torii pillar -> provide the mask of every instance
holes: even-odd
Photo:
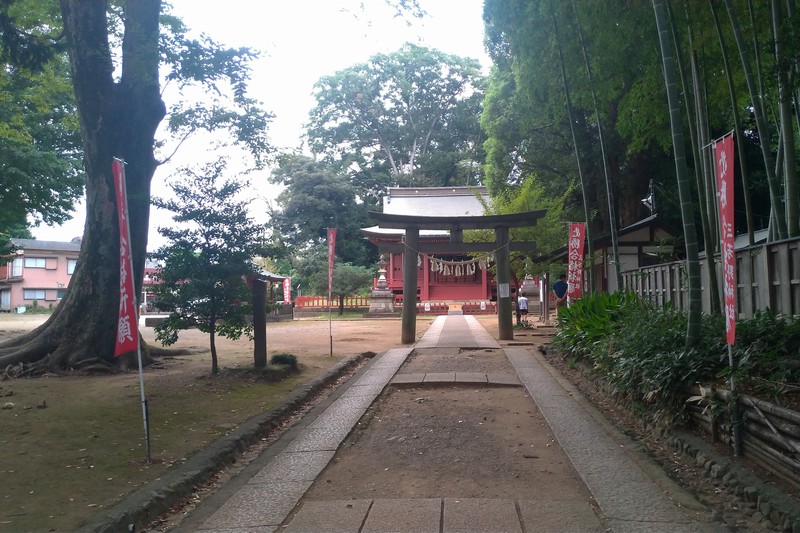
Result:
[[[510,286],[509,229],[507,226],[495,226],[496,252],[496,269],[498,324],[499,340],[513,340],[513,328]]]
[[[405,240],[403,254],[403,296],[401,342],[404,344],[413,344],[416,340],[416,317],[417,295],[417,261],[419,245],[419,228],[415,226],[410,226],[405,228]]]

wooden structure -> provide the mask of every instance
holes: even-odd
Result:
[[[419,235],[420,243],[437,245],[434,252],[419,255],[418,296],[420,302],[432,305],[472,302],[489,302],[496,299],[496,282],[491,272],[487,267],[490,261],[488,252],[483,258],[447,251],[444,246],[451,241],[450,231],[441,229],[421,229]],[[389,214],[427,217],[431,215],[468,217],[483,215],[485,207],[491,200],[484,187],[434,187],[412,188],[393,187],[388,189],[383,201],[383,214]],[[382,251],[386,261],[385,272],[386,288],[400,300],[403,293],[403,274],[402,243],[404,236],[403,230],[374,226],[361,229],[366,237]]]
[[[494,255],[495,259],[497,291],[497,309],[500,340],[513,340],[509,251],[534,252],[534,243],[510,242],[509,228],[534,226],[539,218],[543,217],[547,211],[541,211],[504,215],[460,216],[421,216],[371,212],[370,216],[380,229],[403,229],[402,243],[379,245],[380,251],[402,255],[403,304],[402,309],[402,343],[409,344],[416,341],[416,312],[418,296],[418,273],[421,268],[424,276],[428,270],[428,264],[420,259],[427,254],[467,254],[473,252],[481,252]],[[495,242],[463,243],[463,230],[492,229],[495,235]],[[420,231],[447,231],[450,237],[448,242],[420,242]]]
[[[749,246],[744,243],[736,245],[737,313],[738,318],[749,318],[759,311],[768,310],[789,316],[800,316],[800,239],[795,238],[769,243],[762,243]],[[688,300],[684,260],[656,265],[646,266],[622,272],[625,289],[635,292],[642,297],[660,305],[670,304],[679,309],[688,309]],[[711,290],[717,290],[721,295],[721,289],[711,287],[707,260],[701,256],[702,309],[706,314],[711,312]],[[720,264],[718,258],[714,263],[718,271],[717,280],[721,280]]]

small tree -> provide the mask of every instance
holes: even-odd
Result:
[[[156,327],[156,339],[167,345],[175,343],[181,330],[192,326],[209,335],[213,375],[220,374],[215,343],[216,334],[236,340],[244,333],[251,339],[253,325],[246,320],[252,311],[246,277],[255,273],[253,257],[259,254],[262,244],[262,229],[247,216],[248,201],[237,201],[235,197],[248,184],[229,180],[219,183],[225,168],[225,161],[220,159],[203,168],[202,172],[196,173],[190,169],[184,169],[185,182],[171,184],[176,200],[154,199],[153,204],[173,212],[176,227],[158,228],[160,234],[172,242],[160,248],[154,257],[163,262],[158,278],[159,305],[171,314]]]
[[[346,263],[335,263],[334,270],[332,296],[338,298],[339,306],[339,316],[344,313],[344,298],[370,288],[375,273],[371,269]],[[327,258],[323,261],[315,261],[315,271],[311,276],[314,290],[320,294],[327,294],[328,288],[328,281]]]

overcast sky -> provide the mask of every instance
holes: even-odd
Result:
[[[261,56],[254,65],[249,94],[263,102],[265,108],[276,115],[268,133],[272,144],[280,149],[298,147],[309,109],[315,104],[311,94],[313,84],[321,77],[366,60],[374,54],[396,51],[406,42],[412,42],[452,54],[479,59],[488,70],[489,61],[483,47],[482,0],[419,0],[428,16],[409,25],[407,19],[398,18],[384,0],[224,0],[172,0],[173,10],[195,33],[203,32],[226,45],[236,47],[245,46],[261,51]],[[169,192],[164,183],[177,167],[209,160],[206,142],[196,142],[183,147],[173,163],[159,168],[153,180],[154,195],[163,196]],[[69,240],[82,234],[85,214],[81,205],[73,219],[59,227],[43,227],[32,230],[36,237],[45,240]],[[264,223],[266,202],[278,193],[275,187],[265,186],[263,176],[251,176],[257,200],[251,205],[254,218]],[[171,223],[168,213],[153,212],[148,249],[153,250],[163,243],[155,227]],[[232,158],[242,157],[232,152]]]

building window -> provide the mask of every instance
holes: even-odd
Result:
[[[63,299],[65,295],[66,291],[66,289],[57,289],[56,294],[56,298],[59,300]]]
[[[23,299],[28,300],[45,300],[46,294],[45,289],[23,289]]]
[[[77,263],[77,259],[67,259],[67,274],[71,276],[74,272]]]
[[[22,277],[23,273],[23,258],[14,258],[12,265],[12,277]]]
[[[25,257],[24,264],[25,268],[39,268],[43,269],[46,268],[46,258]]]

